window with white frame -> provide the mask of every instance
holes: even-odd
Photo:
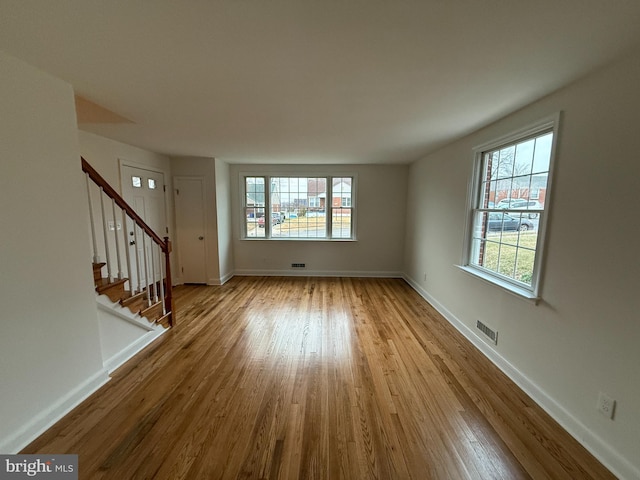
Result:
[[[242,175],[242,183],[244,191],[244,238],[281,239],[355,239],[354,227],[355,208],[355,185],[354,176],[296,176]]]
[[[539,298],[542,258],[555,144],[557,135],[558,115],[530,128],[474,149],[474,173],[469,206],[469,224],[465,245],[464,269],[527,298]]]

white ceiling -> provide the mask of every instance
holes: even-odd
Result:
[[[0,49],[71,83],[77,94],[135,123],[81,124],[81,129],[157,152],[173,155],[214,156],[229,162],[314,163],[408,163],[572,81],[619,56],[640,43],[640,0],[93,0],[0,0]]]

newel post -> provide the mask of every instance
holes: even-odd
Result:
[[[168,237],[164,237],[164,242],[165,244],[163,249],[165,256],[166,289],[165,294],[164,303],[165,307],[165,311],[169,312],[169,324],[172,328],[174,325],[173,308],[172,287],[171,270],[170,263],[171,243]]]

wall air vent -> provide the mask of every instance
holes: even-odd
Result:
[[[306,264],[304,263],[292,263],[291,266],[291,268],[306,268]]]
[[[487,326],[479,320],[477,320],[476,326],[490,341],[496,345],[497,345],[498,341],[498,332],[493,330]]]

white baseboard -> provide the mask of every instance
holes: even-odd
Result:
[[[471,329],[424,289],[413,279],[407,275],[403,275],[404,280],[429,303],[451,324],[530,397],[561,426],[615,475],[622,480],[627,479],[640,479],[640,471],[628,460],[615,451],[601,438],[588,428],[546,392],[515,367],[486,343]]]
[[[102,363],[110,375],[112,373],[118,368],[166,332],[168,330],[160,326],[161,327],[148,332],[131,344]]]
[[[0,440],[0,452],[8,454],[16,454],[43,433],[78,405],[110,380],[110,378],[106,369],[101,369],[93,375],[45,409],[36,415],[25,425],[19,430],[7,439]]]
[[[219,280],[220,280],[220,285],[223,285],[234,277],[234,273],[233,272],[229,272],[221,277]]]
[[[148,319],[130,311],[128,308],[121,306],[119,302],[113,302],[105,295],[98,295],[96,298],[98,309],[145,330],[149,331],[153,331],[156,329],[156,325],[148,320]]]
[[[303,268],[294,270],[289,269],[283,270],[235,270],[234,275],[237,276],[276,276],[307,277],[349,277],[356,278],[360,277],[383,278],[403,278],[402,272],[376,271],[332,271],[308,270]]]

